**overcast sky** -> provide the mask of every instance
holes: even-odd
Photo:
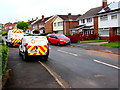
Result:
[[[93,8],[97,7],[102,5],[102,0],[1,0],[0,3],[0,23],[3,23],[4,24],[8,22],[13,22],[11,23],[18,21],[28,21],[29,18],[31,20],[33,18],[35,19],[36,17],[41,18],[42,14],[43,15],[46,17],[59,14],[60,15],[65,15],[69,13],[74,14],[72,15],[83,14],[90,9]],[[107,3],[116,2],[120,1],[120,0],[106,0],[109,2]]]

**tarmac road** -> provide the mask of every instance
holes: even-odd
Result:
[[[94,51],[90,50],[86,50],[81,48],[77,48],[68,46],[59,46],[51,45],[50,48],[50,54],[49,58],[47,62],[39,62],[38,60],[27,62],[23,61],[21,57],[18,54],[18,48],[10,48],[9,59],[9,68],[13,69],[12,70],[11,78],[9,80],[6,86],[8,88],[61,88],[65,87],[78,88],[118,88],[118,70],[120,69],[118,63],[118,56],[113,54],[109,54],[101,52]]]

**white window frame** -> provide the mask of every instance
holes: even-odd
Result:
[[[54,27],[58,26],[57,25],[56,21],[54,24]]]
[[[111,16],[111,20],[116,19],[118,18],[117,14],[112,14]]]
[[[85,19],[83,19],[82,18],[81,23],[85,23]]]
[[[102,28],[100,29],[99,30],[99,36],[104,37],[108,37],[109,35],[109,28]],[[103,33],[101,36],[101,32],[105,32],[103,31],[108,31],[108,34],[107,35],[103,35]]]
[[[102,15],[104,16],[100,16],[100,21],[104,21],[108,20],[108,15]]]
[[[92,18],[87,18],[87,23],[91,23],[92,22]]]
[[[64,24],[62,22],[58,22],[58,26],[62,26]]]

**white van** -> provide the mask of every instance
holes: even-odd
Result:
[[[27,59],[31,56],[40,56],[44,58],[43,60],[47,61],[49,53],[49,48],[48,41],[46,37],[47,36],[24,36],[22,42],[22,43],[19,47],[19,55],[22,55],[23,56],[23,60],[29,60]]]
[[[6,40],[7,38],[6,43],[7,46],[11,46],[20,45],[23,37],[24,35],[24,34],[23,30],[17,29],[12,29],[14,30],[9,30],[8,33]]]

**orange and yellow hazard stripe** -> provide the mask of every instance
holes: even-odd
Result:
[[[22,39],[13,39],[12,37],[12,43],[18,43],[22,42]]]
[[[28,51],[28,55],[46,55],[48,52],[47,53],[48,49],[48,45],[45,45],[41,46],[28,46],[27,51]],[[35,49],[36,51],[35,53],[34,51]],[[33,53],[32,51],[33,50]]]
[[[21,30],[13,30],[12,33],[25,33]]]

